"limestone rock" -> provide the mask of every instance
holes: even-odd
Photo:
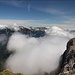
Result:
[[[57,75],[75,75],[75,38],[71,39],[67,44],[67,48],[62,56],[61,69],[59,74]]]

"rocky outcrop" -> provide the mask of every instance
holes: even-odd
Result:
[[[70,40],[69,41],[67,44],[67,48],[62,56],[62,61],[60,67],[60,73],[57,75],[75,75],[75,38],[73,38]]]
[[[0,75],[24,75],[20,73],[14,73],[9,70],[9,69],[7,69],[5,70],[1,72],[0,71]]]

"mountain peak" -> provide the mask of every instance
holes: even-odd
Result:
[[[50,29],[55,30],[62,30],[62,29],[56,26],[54,26]]]
[[[0,23],[0,29],[4,29],[8,26],[6,25],[1,25]]]
[[[47,30],[47,33],[51,35],[56,35],[63,36],[67,36],[67,32],[64,30],[56,26],[53,26],[53,27]]]

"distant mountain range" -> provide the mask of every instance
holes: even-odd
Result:
[[[34,28],[30,27],[18,26],[12,26],[0,25],[0,70],[1,72],[4,68],[5,70],[5,68],[4,64],[6,59],[10,56],[11,53],[12,55],[12,52],[8,52],[7,47],[6,49],[8,41],[10,37],[13,33],[17,32],[30,36],[28,37],[33,37],[37,38],[42,37],[45,35],[45,29],[48,29],[44,27],[38,28],[40,27]]]
[[[41,28],[39,27],[34,28],[30,27],[18,26],[13,26],[15,25],[11,26],[7,26],[3,25],[2,27],[0,24],[0,34],[7,34],[5,35],[9,36],[13,33],[15,32],[19,32],[23,34],[28,35],[34,37],[40,37],[45,35],[45,31],[44,30],[48,28],[42,27]]]

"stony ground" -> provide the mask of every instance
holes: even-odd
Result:
[[[5,70],[1,72],[0,71],[0,75],[24,75],[20,73],[13,73],[9,70],[7,69]]]

